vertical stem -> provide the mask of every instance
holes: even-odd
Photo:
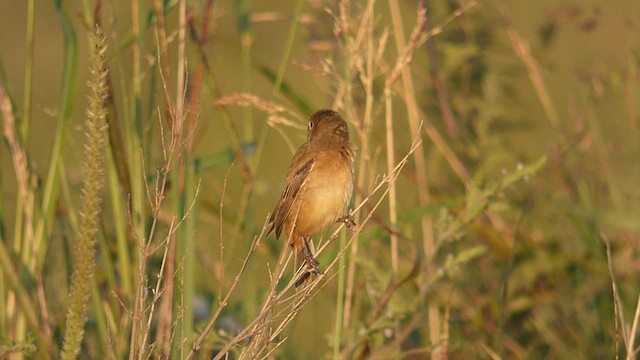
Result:
[[[132,122],[124,122],[124,130],[126,146],[126,151],[131,177],[130,202],[132,237],[136,239],[137,251],[135,256],[137,264],[136,273],[136,280],[133,298],[132,324],[129,351],[129,358],[134,359],[143,355],[145,346],[143,338],[144,325],[145,293],[147,284],[146,269],[147,243],[145,237],[144,198],[144,173],[142,155],[142,130],[141,121],[142,117],[141,86],[142,77],[141,72],[141,48],[143,44],[143,39],[140,35],[140,22],[141,18],[139,9],[142,7],[139,0],[132,0],[131,3],[133,40],[132,45],[132,70],[133,74],[132,83],[133,99],[131,113]]]
[[[82,207],[79,218],[79,233],[74,245],[73,267],[67,312],[62,359],[75,359],[80,352],[85,333],[84,326],[88,317],[89,303],[95,268],[95,245],[99,229],[99,221],[102,211],[102,190],[104,186],[104,159],[105,147],[107,142],[106,101],[108,94],[106,60],[106,37],[97,26],[94,33],[94,42],[95,50],[90,62],[91,78],[89,83],[90,91],[86,123],[86,144],[84,149]]]
[[[414,138],[418,136],[419,126],[419,113],[411,72],[409,67],[403,67],[401,75],[403,86],[404,96],[409,117],[409,122],[411,134]],[[416,171],[416,176],[418,195],[420,206],[425,207],[429,202],[428,185],[426,175],[426,170],[423,145],[421,141],[417,146],[414,156]],[[437,345],[440,340],[440,314],[437,304],[428,303],[428,317],[430,338],[431,342],[434,347],[431,354],[433,359],[440,359],[440,347]],[[399,5],[397,0],[389,0],[389,4],[397,52],[399,54],[403,54],[405,50],[405,41],[402,20]],[[431,220],[429,216],[423,216],[421,220],[421,227],[423,238],[424,254],[426,259],[431,259],[435,251],[434,247],[433,232]],[[427,264],[427,273],[433,273],[433,266],[429,261]]]
[[[107,169],[108,182],[110,189],[110,197],[113,211],[115,236],[117,241],[118,257],[117,257],[120,280],[125,293],[128,298],[132,297],[133,288],[132,290],[130,263],[130,251],[128,241],[126,218],[127,212],[123,203],[120,184],[118,180],[117,172],[118,172],[113,156],[113,151],[108,151],[107,156]]]
[[[24,90],[24,98],[22,122],[20,131],[21,139],[25,147],[28,143],[29,131],[31,116],[32,88],[33,65],[34,49],[34,17],[35,9],[34,0],[28,0],[27,25],[27,37],[26,41],[27,43],[26,52],[27,50],[25,65]]]
[[[345,300],[347,283],[344,278],[345,276],[344,271],[340,271],[337,293],[336,304],[336,329],[338,329],[334,336],[334,360],[339,355],[340,345],[342,341],[342,331],[345,321],[345,306],[349,305]],[[352,62],[349,58],[345,67],[344,81],[345,87],[344,98],[345,116],[350,116],[353,107],[352,90],[352,71],[351,66]],[[347,7],[344,0],[340,5],[341,10],[340,14],[342,26],[346,28],[348,12],[347,14],[348,5]],[[347,257],[345,253],[345,256],[340,257],[338,268],[344,269],[347,262]],[[340,241],[340,249],[344,249],[346,245],[346,237],[341,236]]]
[[[361,75],[364,79],[364,87],[366,96],[364,114],[360,127],[360,150],[358,176],[356,189],[366,193],[365,185],[365,181],[367,177],[367,166],[370,158],[369,153],[369,138],[370,134],[373,102],[375,98],[373,89],[374,67],[374,36],[373,31],[374,25],[372,21],[374,14],[374,8],[375,0],[369,0],[367,4],[366,15],[362,20],[361,26],[366,26],[367,45],[366,68],[366,74]],[[347,278],[343,324],[344,328],[349,328],[351,317],[351,309],[353,302],[355,285],[356,259],[359,249],[359,242],[357,238],[352,244],[349,254],[349,265],[347,271]],[[355,198],[355,203],[361,203],[363,196],[356,191]],[[358,218],[356,223],[360,223],[362,218]]]
[[[138,99],[141,93],[140,62],[140,48],[139,44],[140,40],[139,11],[139,4],[138,0],[131,0],[132,22],[132,37],[133,35],[132,50],[133,81],[132,85],[134,98]]]
[[[169,235],[170,241],[166,266],[167,274],[165,285],[165,289],[161,298],[160,307],[160,312],[158,316],[160,327],[163,331],[157,334],[163,338],[160,342],[163,349],[162,358],[176,358],[179,344],[184,332],[183,329],[184,322],[180,315],[180,309],[184,306],[183,299],[181,295],[183,291],[184,264],[185,246],[183,235],[183,229],[179,228],[175,234]],[[170,188],[170,194],[174,201],[173,208],[175,216],[179,219],[184,216],[184,207],[183,186],[179,185]],[[179,184],[181,176],[179,172],[184,163],[180,159],[180,162],[176,168],[172,168],[168,175],[170,178],[170,183]]]
[[[44,261],[47,245],[46,239],[50,236],[54,220],[59,192],[60,178],[59,174],[66,140],[67,121],[70,117],[74,103],[78,56],[78,48],[75,31],[63,6],[61,1],[56,1],[55,6],[60,19],[61,25],[64,35],[64,60],[62,86],[60,93],[60,98],[58,122],[44,189],[42,193],[42,202],[39,206],[42,216],[39,217],[35,232],[35,252],[37,256],[34,260],[39,272]]]
[[[346,288],[345,284],[346,278],[345,271],[339,271],[338,278],[336,305],[336,311],[334,333],[333,353],[332,358],[335,360],[339,359],[340,352],[342,341],[342,335],[344,311],[345,292]],[[340,236],[340,249],[344,248],[346,244],[346,233],[343,231]],[[344,255],[340,260],[340,264],[339,268],[341,269],[344,262]]]
[[[391,232],[391,259],[393,275],[394,279],[398,277],[398,237],[396,229],[397,225],[397,204],[396,181],[394,181],[389,183],[389,191],[388,195]],[[390,84],[385,87],[385,115],[386,135],[387,157],[387,172],[391,174],[395,166],[394,139],[394,135],[392,114],[393,106],[392,104]]]
[[[240,36],[242,69],[242,87],[244,92],[250,93],[252,88],[251,65],[252,61],[251,56],[251,49],[253,41],[253,37],[250,28],[250,7],[249,0],[239,0],[238,17],[238,27],[240,32]],[[254,140],[254,130],[252,118],[252,107],[244,107],[243,111],[244,119],[244,128],[243,141],[246,143]]]
[[[156,18],[155,28],[157,37],[158,59],[158,65],[161,76],[162,92],[164,96],[165,111],[168,115],[167,120],[172,132],[173,131],[176,111],[174,111],[168,86],[170,79],[170,66],[168,50],[168,43],[164,10],[164,0],[154,0],[154,10]]]
[[[185,50],[186,28],[186,7],[185,0],[180,0],[179,5],[179,13],[178,42],[177,73],[176,96],[176,120],[180,123],[182,123],[183,116],[185,81]]]
[[[195,281],[194,277],[195,267],[195,242],[194,234],[196,217],[189,216],[186,220],[186,226],[180,229],[181,241],[181,257],[177,257],[176,261],[184,264],[181,268],[182,281],[181,306],[182,314],[178,334],[182,335],[176,341],[179,350],[180,358],[184,358],[184,341],[193,329],[193,298],[195,290]],[[186,0],[180,0],[179,4],[178,55],[177,83],[176,94],[175,120],[174,124],[180,142],[183,141],[181,133],[185,116],[183,107],[185,92],[185,66]],[[194,191],[194,168],[192,164],[192,155],[184,153],[180,158],[180,166],[178,167],[179,177],[183,179],[179,194],[182,203],[180,217],[184,216],[187,203],[191,202]]]
[[[237,15],[238,27],[240,33],[242,80],[242,88],[244,92],[250,93],[252,89],[252,51],[253,37],[250,20],[251,10],[251,0],[239,0],[238,3]],[[241,216],[239,216],[234,229],[238,229],[234,233],[244,243],[250,243],[253,236],[252,232],[240,232],[241,226],[254,223],[254,216],[253,212],[254,208],[252,199],[253,191],[252,182],[245,182],[240,201]],[[242,143],[247,144],[258,142],[259,146],[264,146],[268,126],[262,126],[259,139],[255,138],[255,133],[253,117],[253,108],[249,106],[242,109],[243,115],[243,126]],[[251,172],[255,174],[261,158],[260,154],[256,153],[248,160]],[[247,288],[255,288],[256,286],[254,278],[248,278]],[[252,316],[256,313],[252,310],[248,315]],[[232,252],[238,247],[231,246]]]
[[[278,93],[283,79],[290,56],[293,42],[295,38],[297,27],[302,9],[304,4],[304,0],[298,0],[292,19],[292,22],[288,34],[279,69],[273,88],[272,95]]]

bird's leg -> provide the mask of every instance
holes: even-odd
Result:
[[[344,223],[347,228],[352,231],[355,231],[356,229],[356,225],[355,220],[353,216],[349,214],[348,214],[344,216],[335,221],[341,223]]]
[[[320,270],[318,260],[314,257],[308,241],[306,238],[303,238],[302,245],[302,250],[301,252],[303,257],[304,263],[306,263],[309,269],[304,271],[301,275],[299,279],[295,283],[295,287],[298,287],[304,283],[307,279],[313,275],[322,274]]]
[[[321,273],[319,267],[319,263],[317,259],[313,256],[313,253],[309,245],[309,240],[307,239],[303,239],[303,251],[304,259],[307,264],[310,268],[312,272],[316,274]]]

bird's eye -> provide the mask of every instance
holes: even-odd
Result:
[[[310,121],[308,126],[309,130],[313,130],[314,126],[314,122],[312,121]]]

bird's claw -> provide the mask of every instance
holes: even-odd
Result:
[[[299,279],[295,281],[295,286],[298,287],[304,283],[309,277],[318,275],[319,274],[324,274],[320,271],[319,262],[314,256],[307,240],[305,239],[303,243],[302,253],[304,258],[304,262],[308,268],[302,274]]]
[[[313,255],[313,253],[309,245],[308,241],[304,240],[306,241],[303,241],[303,251],[305,263],[309,266],[310,269],[313,273],[318,274],[320,273],[319,262]]]
[[[354,217],[351,215],[345,215],[337,220],[336,222],[344,223],[347,228],[352,231],[355,231],[356,229],[356,225]]]

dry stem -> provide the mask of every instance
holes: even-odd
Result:
[[[324,280],[335,266],[357,237],[357,233],[367,222],[388,193],[390,184],[395,182],[399,174],[421,142],[420,138],[416,138],[406,156],[394,167],[392,172],[383,178],[365,199],[354,209],[353,213],[358,213],[363,206],[369,202],[376,193],[386,185],[385,189],[360,224],[356,232],[339,252],[335,259],[327,266],[324,274],[320,274],[314,279],[296,291],[294,286],[297,276],[293,276],[283,289],[278,290],[277,286],[281,281],[287,266],[292,257],[289,250],[285,249],[281,255],[271,282],[270,290],[266,297],[261,310],[254,320],[222,348],[213,359],[223,359],[232,348],[247,338],[251,338],[249,345],[244,348],[240,358],[254,358],[263,356],[273,350],[269,347],[277,337],[296,316],[299,312],[326,282]],[[192,351],[188,354],[187,359],[192,358],[197,350],[201,347],[204,340],[215,324],[217,319],[240,280],[246,268],[248,262],[264,234],[267,228],[266,223],[260,235],[255,238],[249,251],[226,296],[193,346]],[[321,254],[337,237],[344,224],[340,224],[327,241],[320,245],[316,254]]]

